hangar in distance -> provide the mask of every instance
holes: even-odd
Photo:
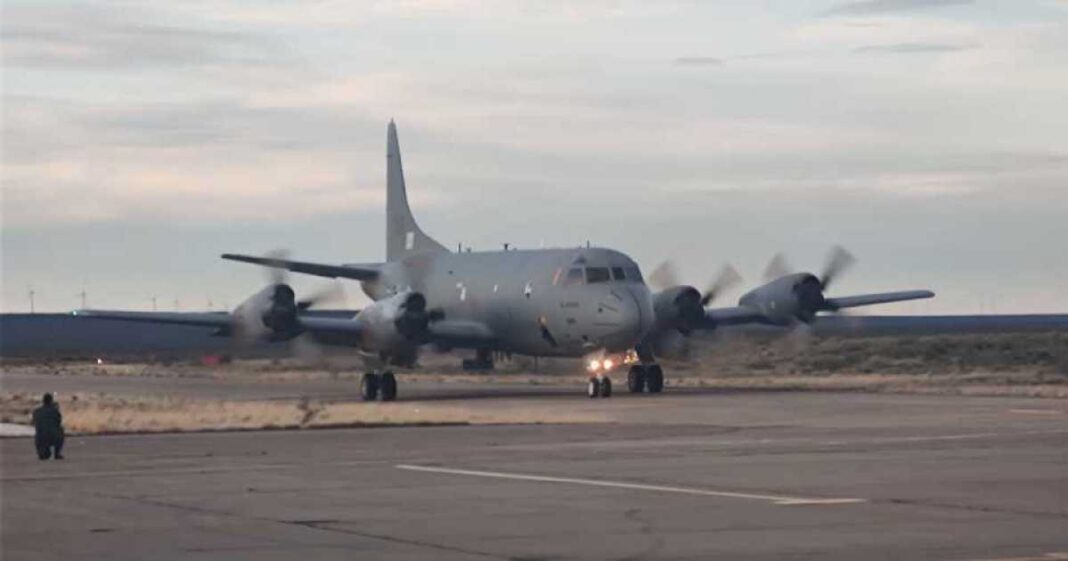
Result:
[[[777,272],[776,277],[743,295],[735,307],[708,307],[732,277],[726,274],[703,291],[675,281],[666,269],[659,272],[663,285],[651,290],[636,262],[621,251],[599,247],[453,252],[423,232],[409,209],[396,126],[390,121],[387,136],[386,258],[383,262],[347,264],[314,263],[269,256],[224,254],[222,258],[305,274],[358,281],[373,303],[349,317],[325,317],[308,312],[315,298],[300,300],[281,274],[228,314],[78,310],[75,315],[115,320],[212,326],[219,335],[278,342],[308,336],[321,343],[356,347],[366,358],[368,369],[360,381],[364,400],[397,398],[397,381],[390,366],[414,366],[421,348],[473,349],[480,362],[489,364],[494,353],[583,358],[590,373],[587,389],[589,397],[609,397],[612,393],[611,373],[626,368],[628,391],[658,393],[664,388],[664,372],[657,360],[668,340],[727,325],[756,324],[785,326],[812,322],[817,315],[854,307],[933,297],[932,291],[919,290],[833,297],[826,294],[828,286],[851,259],[842,249],[834,252],[822,274]]]

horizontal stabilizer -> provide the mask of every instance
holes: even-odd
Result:
[[[847,308],[870,305],[929,298],[933,298],[934,292],[927,290],[913,290],[911,291],[904,291],[872,294],[832,298],[826,298],[827,309],[832,311]]]
[[[333,265],[294,261],[269,257],[261,257],[231,254],[224,254],[220,257],[225,259],[283,269],[295,272],[331,278],[345,278],[366,281],[374,280],[380,275],[376,267],[355,267],[343,265]]]

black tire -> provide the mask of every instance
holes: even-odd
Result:
[[[392,371],[386,371],[381,375],[380,384],[381,399],[383,402],[394,401],[397,395],[397,384],[396,379]]]
[[[361,379],[361,393],[363,401],[373,401],[377,398],[379,390],[379,375],[372,373],[365,373]]]
[[[645,368],[640,365],[632,365],[628,371],[627,384],[628,391],[631,393],[641,393],[645,390],[646,382]]]
[[[588,397],[592,399],[599,397],[601,390],[601,384],[599,380],[595,377],[590,377],[588,381],[587,392]]]
[[[606,376],[601,380],[600,397],[605,398],[611,397],[612,393],[612,383],[610,379]]]
[[[651,393],[659,393],[663,390],[664,380],[663,371],[659,365],[651,365],[646,368],[646,380],[648,391]]]

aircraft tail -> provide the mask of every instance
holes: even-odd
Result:
[[[398,138],[395,124],[391,120],[388,126],[387,153],[386,257],[388,262],[398,260],[409,254],[432,252],[448,252],[447,248],[424,233],[417,224],[411,212],[407,198]]]

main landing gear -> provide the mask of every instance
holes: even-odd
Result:
[[[628,372],[627,383],[628,389],[630,393],[641,393],[646,390],[650,393],[659,393],[663,390],[664,382],[664,378],[662,368],[657,364],[636,364],[631,366]]]
[[[395,401],[397,394],[397,382],[393,371],[386,370],[380,374],[374,371],[370,372],[364,374],[361,380],[361,394],[364,401],[375,401],[380,394],[382,402]]]

